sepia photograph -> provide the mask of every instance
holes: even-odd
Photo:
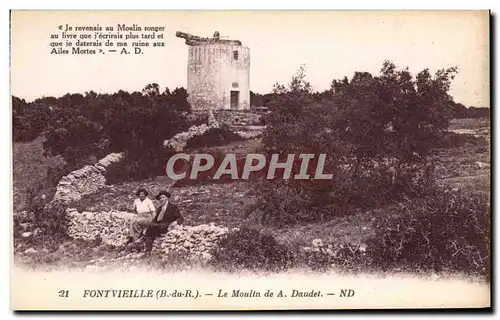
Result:
[[[465,11],[58,11],[10,10],[10,96],[12,169],[10,310],[337,310],[490,308],[492,268],[490,62],[490,11]]]

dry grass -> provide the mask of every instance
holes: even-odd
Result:
[[[489,128],[490,126],[490,119],[486,118],[479,118],[475,119],[452,119],[450,123],[449,129],[452,130],[468,129],[473,130],[471,129]]]
[[[476,162],[491,163],[491,154],[488,146],[479,146],[467,145],[463,147],[455,149],[444,149],[439,151],[436,167],[437,179],[438,185],[444,186],[452,188],[457,188],[467,193],[490,194],[491,188],[491,168],[485,168],[482,169],[477,167]]]
[[[277,229],[270,226],[264,226],[261,228],[275,236],[278,241],[288,244],[296,248],[306,246],[311,248],[313,239],[320,239],[326,243],[349,243],[355,245],[361,244],[374,235],[372,227],[372,216],[368,213],[363,212],[351,216],[334,218],[326,222],[312,223],[288,227],[281,229]]]
[[[491,194],[491,177],[490,172],[486,174],[469,176],[462,176],[451,178],[443,179],[439,181],[439,185],[447,187],[456,188],[462,190],[467,193],[487,195],[487,196]]]
[[[44,157],[43,152],[43,137],[39,137],[30,142],[19,142],[13,143],[13,187],[18,189],[18,194],[14,200],[14,210],[24,210],[29,200],[30,188],[36,192],[52,187],[48,185],[47,176],[47,169],[60,166],[64,164],[64,160],[59,157]]]

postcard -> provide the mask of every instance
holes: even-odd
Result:
[[[12,10],[10,23],[12,147],[11,310],[271,310],[486,309],[491,307],[491,243],[490,11],[54,11]]]

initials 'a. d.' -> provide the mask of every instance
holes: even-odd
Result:
[[[134,48],[134,53],[137,54],[141,54],[142,52],[141,48]],[[120,53],[121,54],[129,54],[131,53],[127,51],[126,48],[123,48]]]

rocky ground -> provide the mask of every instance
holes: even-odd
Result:
[[[194,263],[204,263],[210,258],[209,253],[219,239],[231,229],[243,225],[242,209],[252,204],[255,198],[246,182],[190,186],[178,188],[170,188],[171,182],[162,177],[151,181],[132,182],[111,186],[106,186],[97,192],[83,196],[77,208],[67,210],[70,220],[69,233],[72,238],[56,246],[39,238],[39,230],[35,229],[28,216],[22,223],[23,232],[14,241],[16,261],[23,264],[40,266],[65,265],[82,268],[107,268],[148,264],[156,266],[186,259],[195,259]],[[135,191],[140,187],[146,188],[155,204],[159,204],[154,197],[160,190],[168,189],[173,193],[172,202],[177,204],[186,220],[183,226],[174,226],[165,238],[160,238],[155,241],[152,257],[146,258],[142,254],[143,247],[142,243],[125,246],[126,236],[130,223],[134,216],[130,209],[135,198]]]
[[[208,224],[193,226],[180,225],[173,224],[166,235],[156,239],[151,256],[145,256],[142,239],[128,245],[125,240],[132,214],[120,212],[98,213],[70,211],[70,217],[69,238],[61,241],[54,241],[54,239],[44,239],[39,229],[33,229],[33,225],[26,221],[20,226],[25,230],[19,236],[14,238],[15,262],[37,268],[60,266],[75,268],[104,268],[121,266],[125,267],[135,265],[153,265],[157,267],[175,262],[186,265],[205,264],[211,259],[211,251],[218,243],[221,238],[231,230],[225,227]]]
[[[138,187],[144,187],[154,196],[160,189],[166,189],[171,182],[161,178],[140,183],[132,182],[106,187],[98,192],[82,197],[79,210],[69,209],[70,223],[69,234],[73,237],[58,245],[53,245],[38,238],[39,230],[35,230],[26,221],[23,226],[25,230],[14,242],[17,262],[39,268],[46,266],[51,268],[55,265],[89,269],[102,268],[166,267],[187,267],[198,264],[206,264],[210,258],[210,251],[224,234],[246,224],[263,229],[271,233],[280,241],[299,247],[311,247],[314,240],[321,239],[328,243],[342,241],[348,241],[356,245],[373,234],[370,224],[373,217],[361,213],[327,222],[304,225],[277,230],[271,226],[260,225],[254,216],[245,216],[246,211],[251,208],[256,199],[256,192],[248,182],[186,186],[168,189],[173,193],[172,201],[176,203],[186,219],[185,226],[174,226],[167,236],[156,240],[152,256],[144,257],[142,243],[124,245],[129,225],[134,214],[127,210],[131,205]]]
[[[172,194],[172,202],[178,205],[188,225],[210,224],[223,225],[230,228],[240,226],[243,215],[243,208],[250,206],[256,200],[256,194],[249,186],[248,182],[236,182],[224,184],[196,185],[174,188],[170,188],[172,182],[161,178],[154,180],[140,182],[132,182],[119,185],[107,186],[97,193],[84,196],[80,202],[80,211],[97,212],[108,212],[114,210],[130,212],[132,204],[135,198],[135,192],[140,186],[149,191],[151,198],[156,205],[158,204],[154,197],[161,189],[168,189]]]
[[[443,149],[439,151],[436,160],[436,170],[437,179],[438,185],[456,188],[468,193],[484,194],[489,195],[491,191],[491,152],[489,146],[483,145],[480,146],[468,144],[462,147],[451,149]]]

